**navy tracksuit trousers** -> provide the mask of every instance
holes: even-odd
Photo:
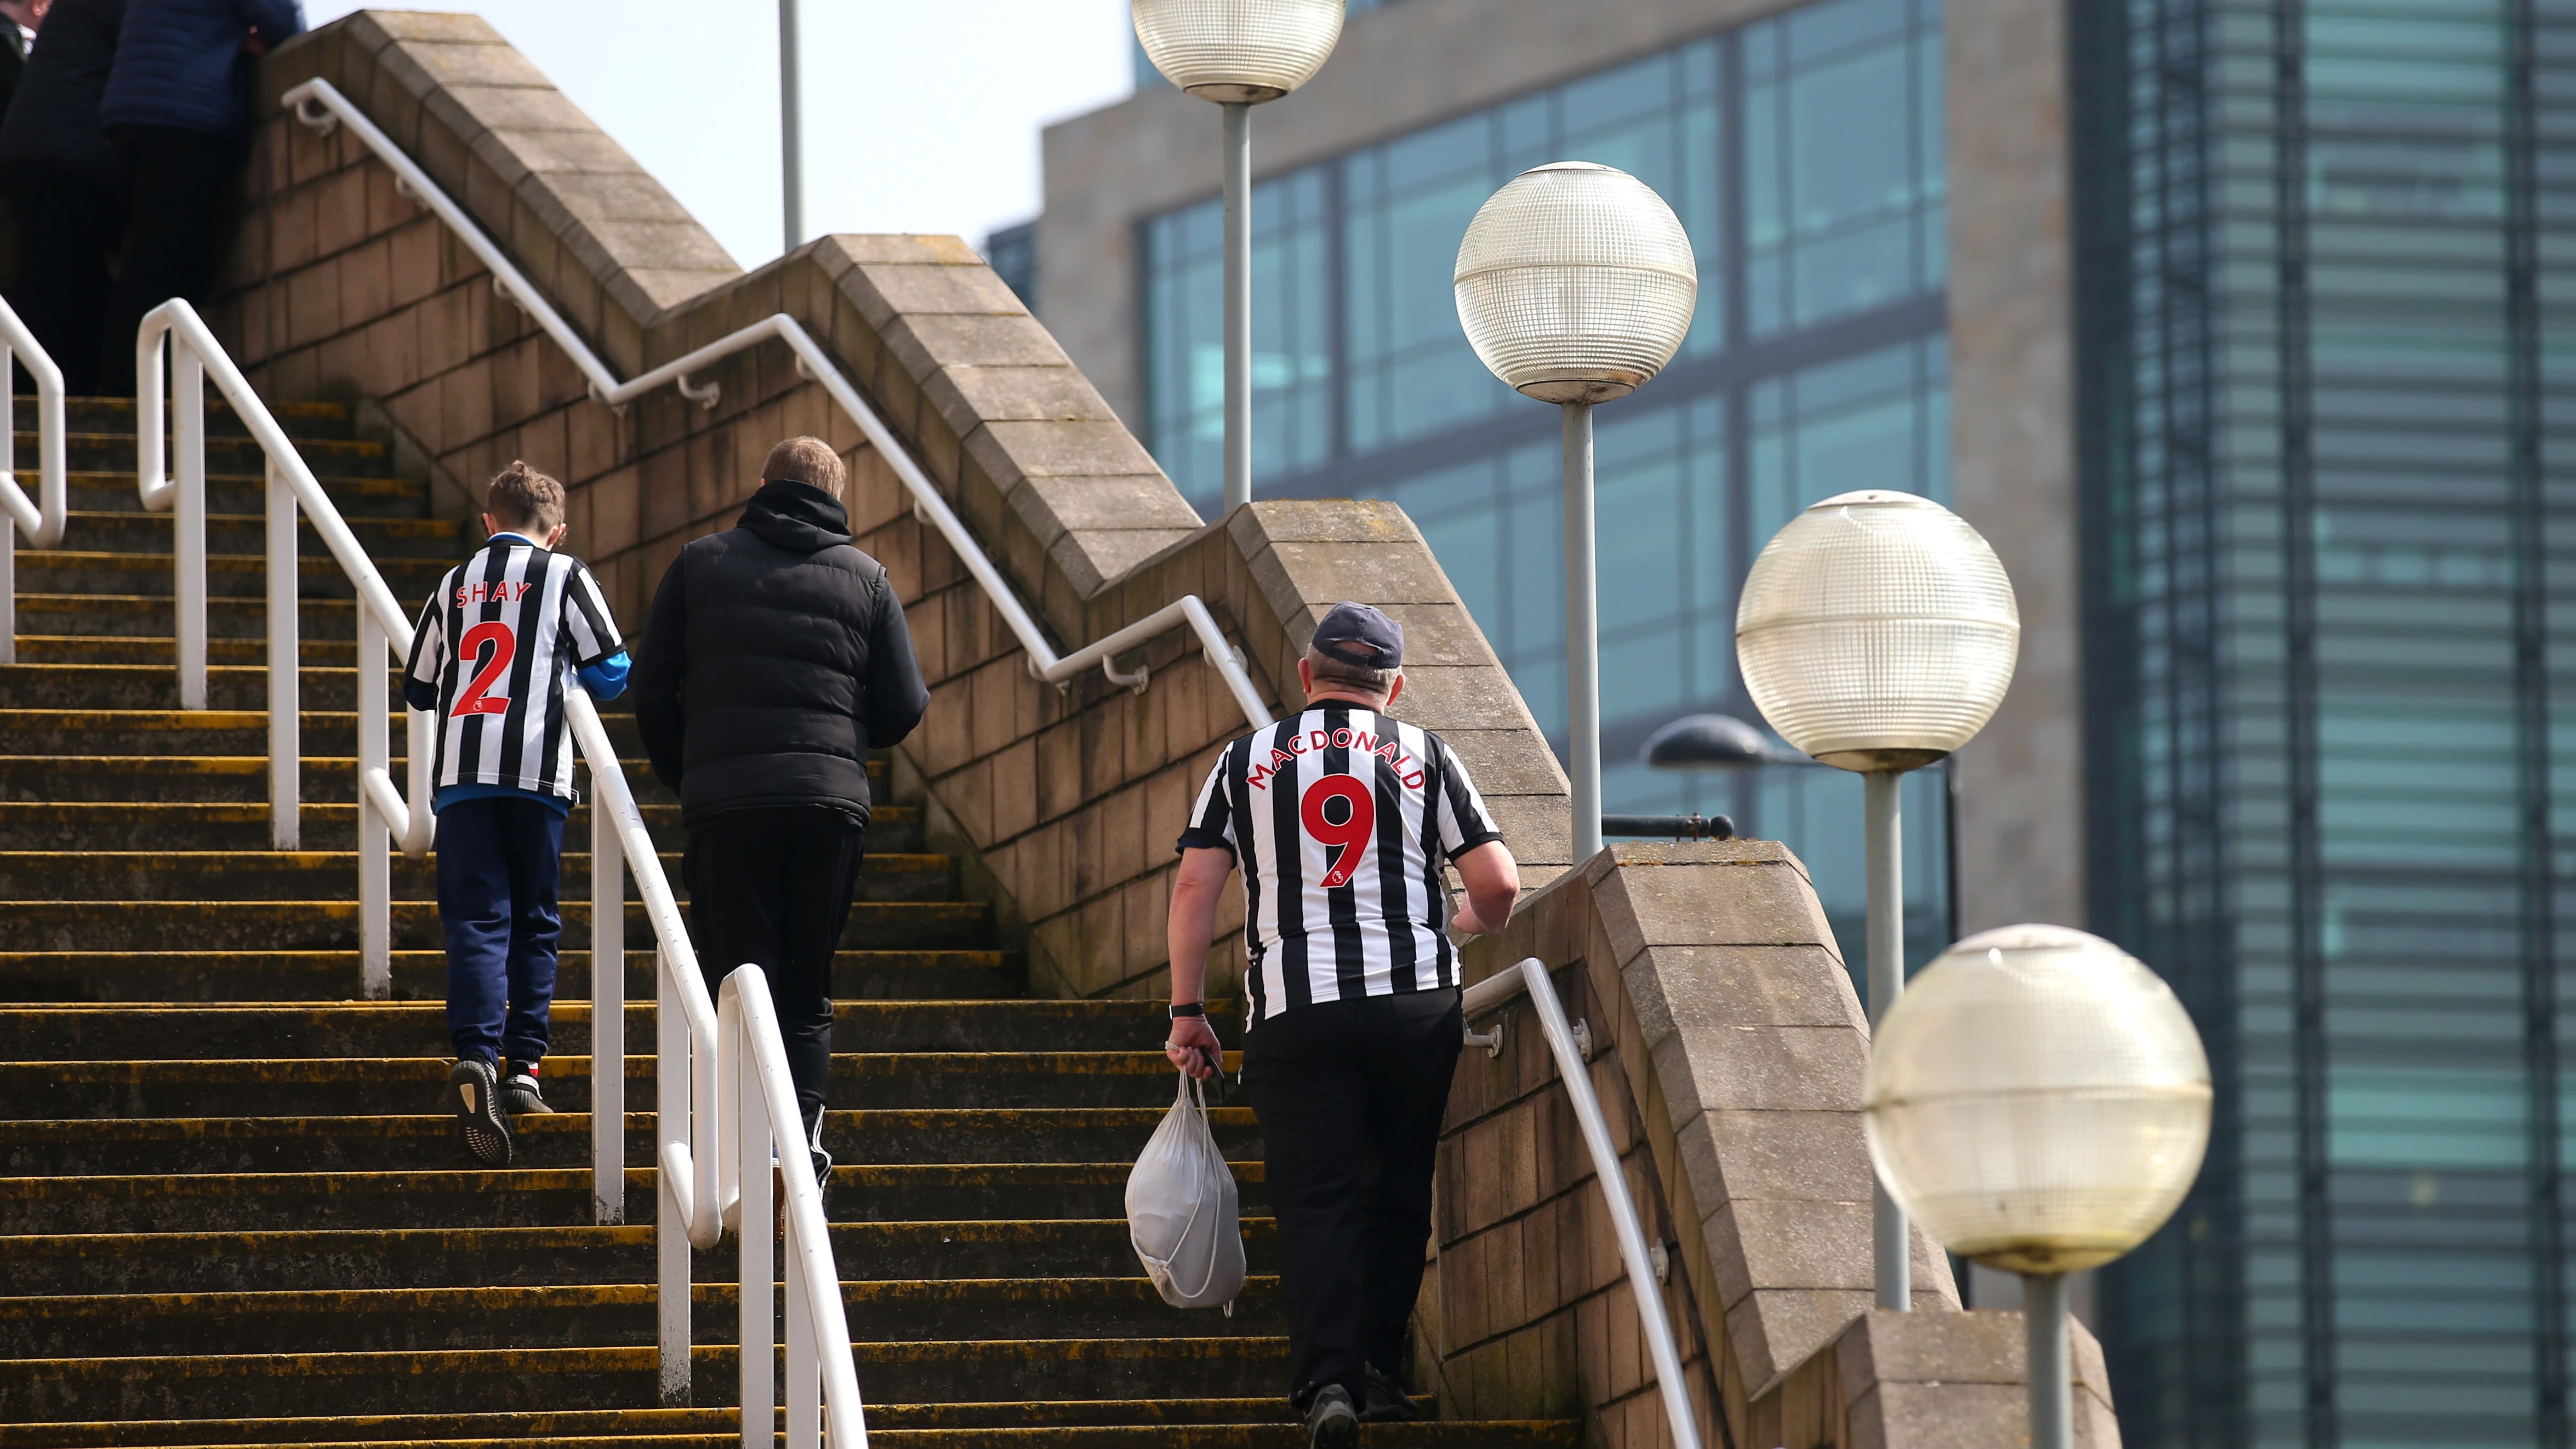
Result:
[[[493,797],[459,800],[438,812],[436,843],[438,897],[448,968],[447,1017],[452,1047],[459,1060],[538,1062],[546,1054],[561,927],[558,893],[565,815],[533,797]]]

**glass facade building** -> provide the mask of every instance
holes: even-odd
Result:
[[[2576,750],[2575,596],[2576,294],[2576,7],[2565,0],[2126,0],[2078,8],[2079,315],[2088,561],[2089,874],[2097,924],[2167,972],[2201,1024],[2218,1075],[2219,1127],[2200,1187],[2165,1233],[2105,1276],[2100,1324],[2131,1446],[2567,1445],[2566,970]]]
[[[1256,495],[1392,498],[1415,519],[1544,727],[1561,742],[1565,716],[1561,477],[1557,410],[1519,397],[1490,376],[1463,340],[1450,277],[1461,235],[1482,201],[1520,169],[1558,159],[1596,160],[1639,176],[1672,203],[1691,235],[1702,277],[1696,324],[1674,364],[1645,391],[1598,411],[1598,519],[1606,809],[1731,812],[1745,830],[1787,840],[1809,861],[1838,932],[1861,939],[1859,782],[1834,770],[1772,770],[1749,780],[1650,773],[1636,758],[1647,734],[1676,715],[1707,709],[1758,719],[1732,669],[1734,595],[1755,551],[1800,506],[1860,486],[1891,486],[1947,498],[1948,420],[1940,17],[1936,0],[1824,0],[1258,181],[1254,195],[1254,470]],[[1160,463],[1205,515],[1221,500],[1222,377],[1220,211],[1213,198],[1141,222],[1145,436]],[[1939,947],[1948,928],[1945,776],[1934,770],[1908,782],[1910,952],[1919,962]]]

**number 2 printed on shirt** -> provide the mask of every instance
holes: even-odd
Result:
[[[1351,775],[1326,775],[1307,789],[1300,802],[1300,817],[1307,836],[1334,852],[1320,884],[1327,889],[1349,886],[1375,835],[1375,801],[1369,782]],[[1329,805],[1337,799],[1345,803],[1344,817],[1338,824],[1330,819]]]
[[[491,655],[477,670],[468,686],[461,692],[451,712],[451,718],[479,714],[506,714],[510,704],[508,696],[489,693],[503,678],[515,655],[516,640],[508,625],[497,620],[477,624],[462,637],[458,656],[461,663],[473,661],[487,643],[493,646]]]

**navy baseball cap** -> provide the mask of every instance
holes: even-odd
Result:
[[[1401,626],[1373,606],[1347,601],[1337,604],[1317,626],[1311,640],[1311,647],[1344,663],[1363,668],[1394,669],[1402,667],[1403,633]]]

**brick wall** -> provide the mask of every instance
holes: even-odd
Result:
[[[622,379],[781,311],[800,320],[902,439],[1064,653],[1194,591],[1206,598],[1275,704],[1314,617],[1343,597],[1381,604],[1408,624],[1412,683],[1402,713],[1456,743],[1540,879],[1566,862],[1565,782],[1508,679],[1408,519],[1388,504],[1271,502],[1204,524],[1007,286],[955,237],[827,237],[744,273],[650,176],[477,17],[369,10],[322,28],[268,58],[239,244],[210,321],[269,398],[353,397],[462,514],[493,470],[520,457],[565,479],[572,549],[590,561],[630,630],[683,543],[732,524],[771,442],[801,432],[829,438],[850,460],[857,544],[885,563],[904,600],[934,700],[924,727],[898,751],[898,772],[929,795],[935,837],[960,852],[1030,956],[1039,988],[1073,995],[1158,989],[1171,845],[1200,774],[1243,719],[1185,634],[1169,635],[1120,663],[1154,672],[1141,697],[1093,675],[1062,690],[1033,681],[1018,643],[884,462],[778,343],[708,369],[722,396],[707,410],[668,389],[615,412],[595,402],[570,359],[496,291],[482,265],[345,130],[321,137],[280,108],[284,90],[319,75],[351,98],[485,229]],[[1219,980],[1231,980],[1236,946],[1219,946]]]

